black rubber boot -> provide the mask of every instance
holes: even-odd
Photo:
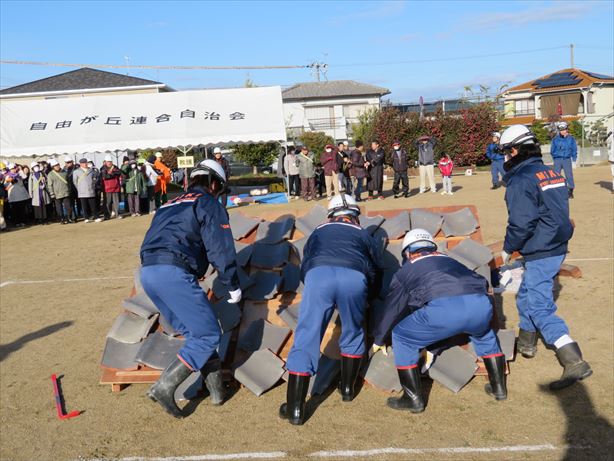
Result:
[[[550,390],[559,390],[570,386],[576,382],[584,379],[588,377],[593,373],[588,362],[583,360],[581,351],[578,344],[576,342],[572,342],[556,350],[556,355],[560,363],[564,368],[563,374],[559,380],[552,382],[549,386]]]
[[[569,198],[573,199],[574,197],[574,189],[569,189]]]
[[[505,371],[506,360],[504,354],[492,357],[487,357],[483,358],[484,363],[488,373],[489,383],[485,385],[485,389],[486,393],[492,396],[497,400],[503,400],[507,399],[507,393]]]
[[[192,372],[177,356],[167,367],[162,374],[157,382],[153,384],[147,393],[148,397],[154,401],[159,403],[168,413],[177,418],[182,418],[185,416],[177,405],[174,396],[175,391],[182,382],[189,377]]]
[[[391,408],[398,410],[407,410],[413,413],[420,413],[424,411],[425,407],[422,391],[420,373],[418,367],[407,369],[398,369],[398,374],[403,390],[403,395],[398,398],[388,398],[387,405]]]
[[[362,357],[358,358],[354,358],[343,356],[341,358],[341,377],[339,391],[342,397],[342,401],[349,402],[353,400],[355,396],[355,385],[360,369],[362,361]]]
[[[203,375],[205,385],[209,393],[212,404],[216,406],[222,405],[226,397],[226,388],[223,381],[223,374],[221,368],[221,364],[219,359],[215,359],[209,361],[201,371],[202,377]]]
[[[309,386],[310,376],[304,376],[291,373],[289,375],[287,386],[287,401],[279,407],[279,416],[284,419],[288,419],[291,425],[302,425],[305,420],[305,402]]]
[[[537,331],[529,331],[520,329],[517,341],[517,352],[521,354],[525,358],[529,359],[535,357],[537,350],[537,344],[538,336]]]

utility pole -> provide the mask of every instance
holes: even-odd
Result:
[[[317,82],[320,82],[320,73],[322,72],[323,75],[326,76],[327,69],[328,65],[324,63],[316,62],[312,62],[308,67],[312,69],[312,74],[315,78]]]
[[[574,44],[570,44],[570,60],[572,70],[574,67],[575,69],[574,64]]]

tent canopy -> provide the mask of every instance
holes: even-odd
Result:
[[[239,143],[285,141],[286,137],[281,92],[281,87],[260,87],[109,96],[74,97],[58,99],[21,101],[0,101],[0,157],[15,157],[66,154],[81,154],[85,152],[155,149],[228,143]]]

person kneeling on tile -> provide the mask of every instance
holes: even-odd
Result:
[[[157,211],[141,247],[141,282],[146,293],[162,314],[185,339],[184,345],[147,394],[153,401],[157,402],[172,416],[181,418],[185,415],[177,406],[174,396],[175,390],[192,372],[201,371],[214,403],[222,403],[224,390],[221,369],[203,370],[208,361],[215,358],[221,335],[219,323],[206,295],[198,284],[198,279],[204,275],[210,263],[214,266],[218,274],[218,278],[229,291],[229,303],[239,303],[242,295],[238,280],[234,242],[226,210],[217,197],[225,189],[226,178],[222,165],[209,159],[203,161],[192,170],[187,192],[161,206]]]
[[[294,425],[302,425],[305,420],[305,401],[311,376],[315,375],[320,357],[320,345],[334,310],[338,310],[342,327],[340,340],[341,358],[341,376],[340,391],[343,401],[348,402],[355,398],[355,385],[365,351],[363,322],[368,296],[379,292],[377,285],[381,274],[378,249],[372,236],[358,224],[360,210],[355,200],[347,194],[338,194],[330,202],[328,208],[328,221],[315,229],[305,245],[301,273],[304,289],[294,341],[286,364],[289,372],[286,402],[280,408],[280,417],[287,419]]]
[[[395,362],[403,392],[401,398],[389,398],[387,404],[394,409],[419,413],[425,410],[425,404],[418,365],[421,350],[432,344],[462,333],[469,334],[478,355],[482,357],[488,373],[489,381],[485,388],[486,392],[497,400],[505,400],[507,396],[505,377],[505,357],[502,353],[495,333],[491,328],[492,308],[487,295],[487,280],[455,260],[437,251],[437,246],[429,232],[422,229],[414,229],[405,236],[403,243],[403,265],[393,277],[385,302],[373,311],[373,351],[385,350],[385,344],[391,335]]]

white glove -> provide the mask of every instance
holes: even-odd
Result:
[[[504,251],[502,251],[501,254],[502,262],[503,260],[503,265],[507,265],[510,261],[511,259],[511,255]]]
[[[388,356],[388,354],[386,346],[382,345],[378,345],[374,343],[372,346],[372,351],[374,354],[381,350],[385,356]]]
[[[238,288],[238,289],[234,291],[230,291],[229,294],[230,297],[228,302],[234,304],[235,304],[241,301],[242,296],[242,292],[240,288]]]
[[[572,161],[572,168],[575,169],[577,168],[577,163],[576,161]]]

